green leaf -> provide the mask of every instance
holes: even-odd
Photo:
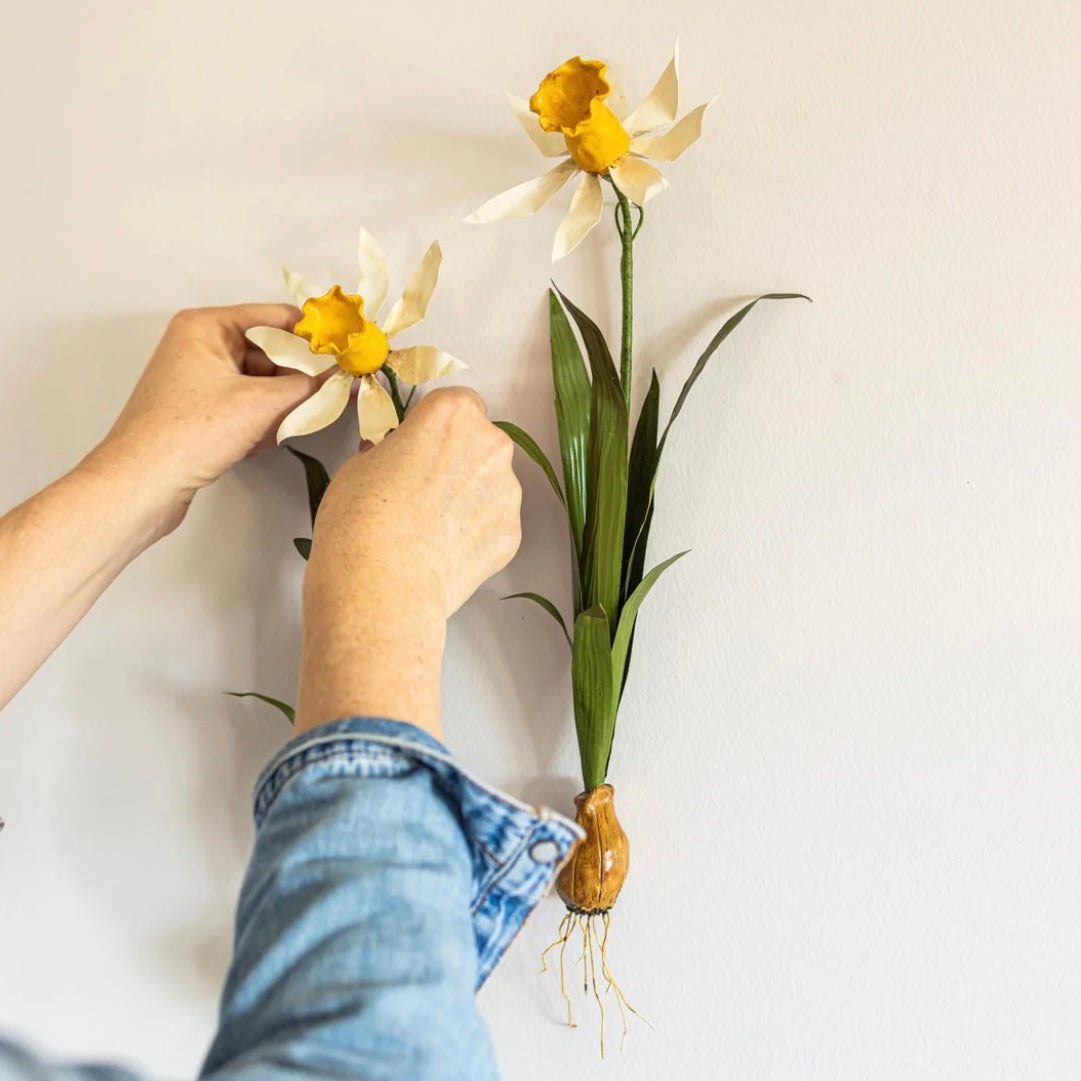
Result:
[[[561,293],[561,299],[579,328],[592,370],[587,472],[587,503],[583,567],[584,607],[598,604],[616,618],[621,597],[628,474],[628,414],[619,378],[603,335],[592,321]]]
[[[575,718],[584,787],[588,789],[603,783],[614,737],[616,701],[613,679],[610,626],[603,609],[597,604],[579,615],[576,621],[572,655],[572,681]]]
[[[326,490],[330,483],[330,479],[326,469],[320,461],[312,456],[297,450],[290,445],[285,448],[301,462],[304,468],[307,486],[311,519],[313,526],[315,522],[318,510]]]
[[[627,599],[621,612],[611,651],[613,679],[621,688],[624,684],[629,658],[629,651],[639,609],[649,592],[664,571],[688,552],[683,551],[662,562],[649,571]]]
[[[298,538],[293,539],[294,546],[303,559],[308,560],[310,557],[312,542],[311,538]]]
[[[522,592],[502,597],[501,600],[520,599],[529,599],[541,607],[557,621],[569,646],[573,649],[573,644],[562,615],[554,604],[542,595],[532,592]]]
[[[793,293],[762,294],[750,302],[728,319],[706,347],[680,392],[659,443],[657,455],[658,461],[663,450],[668,433],[673,423],[681,411],[694,384],[702,373],[715,351],[761,300],[805,299],[809,301],[812,299],[803,294]]]
[[[647,394],[643,402],[635,430],[630,453],[628,481],[628,494],[624,543],[624,564],[623,601],[631,594],[641,580],[644,567],[649,524],[653,515],[652,486],[656,458],[660,388],[658,377],[654,368]]]
[[[605,339],[601,331],[591,319],[556,288],[558,296],[573,318],[584,343],[589,361],[594,382],[599,378],[608,382],[616,389],[622,390],[618,372],[613,361]]]
[[[671,427],[682,410],[692,388],[716,350],[761,300],[805,299],[810,302],[811,298],[799,293],[762,294],[747,304],[726,321],[704,350],[681,390],[657,447],[649,489],[649,512],[644,519],[632,543],[630,565],[640,567],[644,566],[645,550],[651,521],[656,482],[661,459]]]
[[[248,697],[254,697],[278,709],[292,724],[295,719],[295,712],[293,708],[287,704],[275,698],[256,692],[223,692],[230,696],[241,698]]]
[[[531,436],[515,424],[505,421],[495,421],[494,425],[502,430],[540,467],[547,477],[559,501],[566,507],[564,495],[557,476],[550,461],[544,452]]]
[[[588,442],[590,419],[590,384],[579,345],[554,289],[549,290],[550,340],[557,426],[562,462],[567,511],[576,558],[581,565],[583,554],[582,549],[586,516]]]

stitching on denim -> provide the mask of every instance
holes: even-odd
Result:
[[[401,757],[384,747],[365,748],[366,738],[344,739],[339,739],[325,746],[308,745],[299,748],[278,764],[260,784],[255,801],[254,815],[257,825],[261,823],[288,782],[305,767],[340,757],[345,765],[359,765],[362,759],[374,765],[385,765],[394,763]],[[358,769],[355,774],[370,777],[403,777],[409,770],[381,773],[363,773]]]
[[[533,835],[538,832],[538,827],[533,827],[525,832],[515,850],[503,863],[498,865],[478,893],[477,898],[471,908],[471,914],[475,915],[480,907],[502,879],[506,877],[522,856]]]
[[[448,754],[405,739],[372,733],[359,733],[339,732],[332,735],[316,736],[290,751],[284,761],[288,761],[294,756],[321,745],[339,743],[343,741],[362,741],[391,747],[419,760],[427,759],[448,766],[482,791],[535,818],[550,820],[550,812],[546,813],[547,809],[534,807],[491,787],[473,776]],[[278,765],[273,762],[266,770],[276,772]],[[257,783],[257,788],[261,789],[265,783],[262,778]]]

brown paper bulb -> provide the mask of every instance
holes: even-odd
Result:
[[[603,913],[612,908],[624,883],[629,868],[629,843],[615,813],[613,787],[607,783],[575,796],[576,821],[585,831],[586,837],[577,844],[569,861],[560,872],[555,885],[558,893],[569,909],[589,914]]]

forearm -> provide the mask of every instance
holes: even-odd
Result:
[[[7,703],[78,622],[106,587],[132,559],[173,526],[176,512],[147,462],[125,454],[121,446],[101,445],[71,472],[0,518],[0,707]]]
[[[441,740],[441,667],[447,625],[441,599],[431,590],[414,588],[394,566],[361,553],[340,550],[334,537],[322,538],[318,531],[304,586],[304,626],[295,730],[299,733],[344,716],[383,716],[409,722]]]

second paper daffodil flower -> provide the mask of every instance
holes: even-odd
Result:
[[[357,402],[360,437],[376,444],[400,422],[398,405],[375,375],[385,369],[413,387],[464,370],[464,362],[430,345],[391,349],[390,339],[421,322],[436,285],[442,256],[438,243],[433,243],[381,325],[376,321],[387,294],[389,278],[384,252],[368,232],[359,230],[359,279],[354,293],[345,293],[339,284],[326,289],[303,275],[284,269],[285,281],[303,315],[291,332],[268,326],[251,327],[246,336],[277,365],[317,376],[337,367],[316,393],[286,416],[277,431],[277,442],[318,431],[337,420],[346,408],[354,380],[359,381]]]
[[[700,137],[704,112],[711,103],[700,105],[676,122],[678,103],[678,44],[675,54],[651,92],[631,114],[621,118],[616,104],[608,101],[612,90],[605,61],[572,58],[548,74],[528,102],[509,94],[510,103],[524,130],[545,157],[567,156],[546,174],[498,194],[465,220],[478,225],[528,216],[542,208],[575,175],[582,174],[570,206],[557,231],[552,256],[556,261],[571,252],[599,222],[603,211],[601,177],[607,178],[633,203],[641,207],[668,184],[659,170],[645,158],[671,163]]]

